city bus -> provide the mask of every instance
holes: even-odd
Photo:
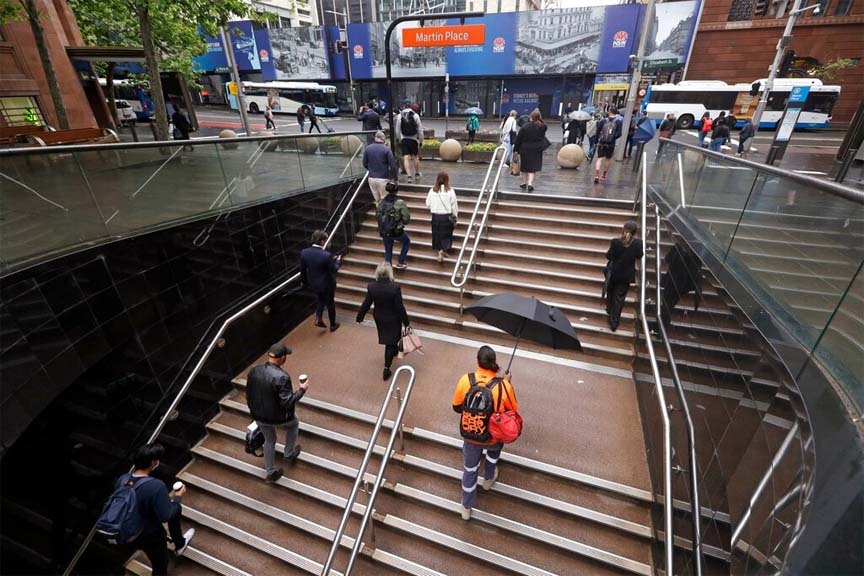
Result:
[[[759,101],[760,95],[751,95],[754,84],[727,84],[721,81],[683,81],[677,84],[650,85],[642,104],[642,111],[659,124],[668,112],[674,113],[678,120],[678,129],[685,129],[701,125],[700,120],[704,112],[708,111],[713,119],[722,111],[734,114],[739,127],[752,116]],[[791,90],[794,86],[810,86],[809,96],[796,124],[796,128],[816,129],[829,127],[833,108],[841,90],[840,86],[823,85],[819,79],[776,79],[760,123],[759,129],[774,129],[782,115]],[[759,88],[764,88],[766,80],[761,78]]]
[[[154,113],[154,105],[150,94],[149,83],[145,81],[121,80],[114,79],[113,85],[115,100],[128,102],[138,121],[149,121],[152,117]],[[107,87],[107,80],[104,78],[99,78],[99,83],[103,89]],[[123,118],[122,111],[120,117]],[[123,105],[121,103],[118,108]]]
[[[305,104],[314,107],[314,113],[318,116],[335,116],[339,109],[336,98],[337,90],[335,86],[329,85],[323,85],[313,82],[244,82],[242,84],[246,105],[250,113],[263,113],[269,103],[274,113],[295,114],[300,107]],[[237,100],[230,89],[233,83],[227,83],[225,91],[232,109],[237,110]]]

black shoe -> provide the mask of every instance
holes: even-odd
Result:
[[[529,192],[533,192],[534,191],[534,187],[532,185],[528,185],[527,187],[527,191]]]
[[[335,332],[340,326],[340,324],[335,322],[333,323],[332,323],[329,329],[330,332]]]
[[[300,445],[296,445],[293,451],[287,456],[283,456],[284,460],[289,463],[294,463],[299,455],[301,453],[302,449]]]
[[[383,371],[383,380],[386,380],[390,378],[392,374],[390,367],[385,367]]]
[[[322,320],[318,319],[316,319],[314,323],[315,326],[321,328],[327,328],[327,326]]]
[[[283,473],[282,469],[277,469],[276,471],[266,476],[265,481],[268,484],[272,484],[278,481],[282,477]]]
[[[527,186],[527,184],[523,184],[525,183],[519,185],[520,189],[525,189]]]

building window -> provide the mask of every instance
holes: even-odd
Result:
[[[838,0],[837,7],[835,12],[835,16],[847,16],[851,9],[852,4],[852,0]]]
[[[820,0],[815,3],[819,5],[820,9],[818,14],[813,13],[813,11],[809,11],[811,12],[810,16],[819,17],[824,17],[828,15],[828,10],[830,6],[830,0]]]
[[[755,4],[755,0],[733,0],[732,4],[731,4],[727,20],[730,21],[747,21],[752,20]]]
[[[47,123],[35,97],[27,96],[12,96],[10,97],[0,97],[0,115],[5,125],[12,126],[24,126],[28,125],[43,126]]]

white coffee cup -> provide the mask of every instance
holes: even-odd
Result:
[[[173,491],[176,492],[180,491],[183,487],[184,486],[183,482],[179,481],[178,481],[173,484]]]
[[[301,384],[305,384],[308,380],[308,375],[306,374],[300,374],[298,378],[299,378],[300,385]]]

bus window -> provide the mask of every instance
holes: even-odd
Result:
[[[737,96],[737,92],[706,92],[701,94],[704,107],[708,110],[731,110],[734,106]]]
[[[772,111],[781,111],[785,110],[786,105],[790,92],[784,92],[772,91],[769,95],[766,107],[767,110]]]
[[[804,107],[804,111],[831,115],[838,96],[836,93],[811,92]]]

